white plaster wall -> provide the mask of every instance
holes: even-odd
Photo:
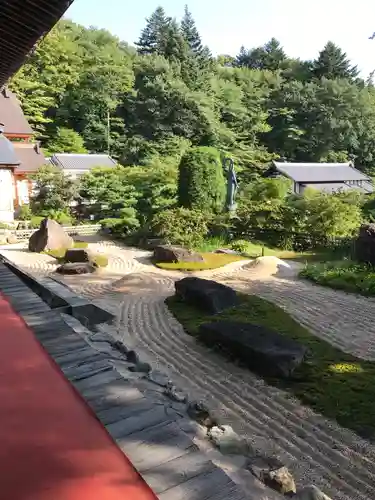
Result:
[[[13,200],[14,194],[13,177],[11,169],[7,168],[0,168],[0,221],[8,222],[12,222],[14,219],[14,209]]]

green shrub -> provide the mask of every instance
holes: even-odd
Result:
[[[32,213],[29,205],[27,204],[20,206],[17,217],[17,219],[21,221],[27,221],[31,220],[32,216]]]
[[[179,167],[178,192],[178,201],[181,206],[188,209],[195,209],[212,212],[219,212],[224,209],[225,195],[226,191],[222,165],[220,158],[220,153],[216,149],[207,147],[195,147],[188,150],[182,157]]]
[[[191,248],[199,246],[208,232],[208,225],[209,217],[200,211],[196,210],[191,210],[184,208],[179,208],[164,211],[156,215],[152,222],[152,230],[154,235],[164,239],[170,244],[181,245]]]
[[[245,240],[236,240],[231,243],[231,249],[237,252],[242,253],[247,253],[249,248],[249,242]]]
[[[45,217],[41,216],[32,216],[30,220],[30,224],[31,228],[35,229],[39,229],[40,225],[42,221]]]
[[[322,264],[309,264],[300,272],[300,276],[308,279],[320,285],[351,292],[357,293],[368,296],[375,296],[375,268],[370,266],[355,263],[351,261],[343,261],[339,262],[333,262]]]
[[[211,252],[221,248],[224,248],[226,246],[227,242],[225,238],[219,236],[211,237],[213,236],[206,238],[200,243],[198,247],[195,247],[195,250],[201,252]]]
[[[111,218],[103,219],[99,222],[103,229],[107,229],[113,234],[120,236],[123,236],[131,232],[139,227],[139,222],[135,215],[134,209],[122,209],[121,212],[122,218]]]
[[[61,211],[62,212],[57,212],[53,218],[55,220],[60,224],[63,225],[72,225],[74,220],[72,216],[69,214],[65,212]]]
[[[102,229],[104,229],[108,230],[112,233],[115,233],[120,232],[123,226],[123,220],[120,218],[109,218],[98,221],[101,225]]]
[[[10,225],[6,224],[7,223],[0,222],[0,229],[10,229]]]

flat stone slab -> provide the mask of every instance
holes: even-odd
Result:
[[[212,314],[218,313],[228,308],[236,306],[239,302],[237,294],[232,288],[212,280],[207,280],[195,277],[188,277],[180,280],[175,283],[176,295],[183,299],[187,303]]]
[[[210,346],[215,346],[220,345],[226,349],[242,361],[251,369],[262,374],[286,378],[291,376],[296,368],[303,362],[307,349],[298,343],[283,336],[272,330],[261,326],[248,323],[225,321],[207,323],[200,326],[199,333],[201,339]]]

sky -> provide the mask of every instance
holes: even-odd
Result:
[[[225,54],[236,55],[243,44],[247,49],[261,45],[273,37],[279,39],[289,57],[299,57],[303,59],[314,59],[328,40],[333,41],[345,51],[352,62],[357,65],[364,78],[375,69],[375,40],[368,40],[375,30],[375,0],[226,0],[129,0],[108,0],[97,2],[94,10],[92,0],[75,0],[65,16],[80,24],[104,28],[131,44],[137,40],[148,16],[153,12],[158,5],[162,5],[168,15],[177,19],[182,17],[185,3],[192,13],[204,43],[209,46],[213,54]]]

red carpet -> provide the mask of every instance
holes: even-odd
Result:
[[[43,349],[23,321],[12,309],[6,300],[0,294],[0,500],[156,500],[155,496],[114,443],[107,433]]]

